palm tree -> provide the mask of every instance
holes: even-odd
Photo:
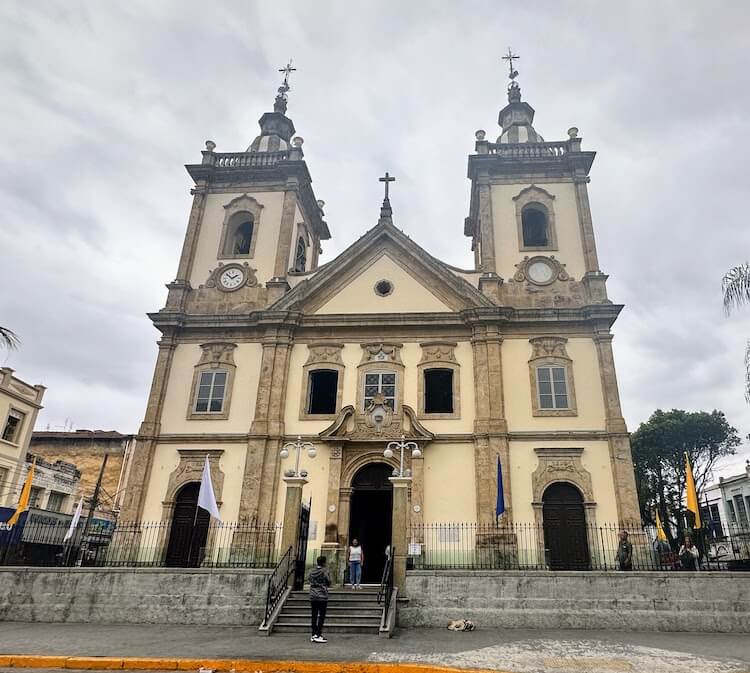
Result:
[[[724,298],[724,305],[726,313],[730,314],[732,310],[746,304],[750,303],[750,263],[746,263],[729,270],[722,279],[722,287]],[[746,344],[745,359],[745,395],[746,399],[750,404],[750,340]]]
[[[20,343],[20,339],[14,332],[7,328],[0,326],[0,345],[10,350],[17,348]]]

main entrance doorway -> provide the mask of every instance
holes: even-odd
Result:
[[[362,570],[362,582],[370,584],[381,582],[386,556],[386,547],[391,545],[393,492],[389,478],[392,474],[392,467],[383,463],[371,463],[362,468],[356,473],[352,482],[353,491],[351,501],[349,535],[349,544],[355,537],[361,543],[364,555],[364,564]]]
[[[175,504],[165,562],[168,567],[196,567],[200,565],[208,533],[210,514],[204,509],[198,508],[197,504],[200,487],[199,482],[191,482],[182,487],[178,492],[175,498]]]
[[[569,483],[559,482],[550,485],[545,491],[542,497],[543,505],[543,523],[545,547],[551,570],[589,570],[589,552],[583,499],[579,490]]]

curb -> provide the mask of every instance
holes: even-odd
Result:
[[[483,669],[468,669],[428,664],[408,663],[350,662],[304,661],[233,659],[199,659],[112,657],[50,656],[26,655],[0,655],[0,667],[21,668],[50,668],[92,670],[162,670],[197,671],[202,668],[224,672],[247,673],[461,673],[503,673],[503,671]]]

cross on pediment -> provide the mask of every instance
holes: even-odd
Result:
[[[387,200],[389,199],[389,183],[395,181],[397,178],[390,176],[387,171],[384,176],[379,178],[379,181],[385,183],[385,192],[384,199]]]

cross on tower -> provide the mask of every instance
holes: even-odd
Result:
[[[509,79],[514,80],[518,75],[518,71],[513,69],[513,60],[519,60],[520,56],[513,54],[511,49],[509,46],[507,55],[502,57],[502,60],[507,60],[509,65]]]
[[[379,178],[379,181],[385,183],[385,191],[384,200],[388,201],[389,197],[389,183],[395,181],[395,177],[391,177],[387,171],[384,176]]]
[[[280,72],[285,73],[283,82],[282,86],[285,90],[289,90],[288,80],[291,73],[292,72],[296,71],[296,68],[292,67],[292,60],[291,57],[288,63],[284,68],[278,70]]]

